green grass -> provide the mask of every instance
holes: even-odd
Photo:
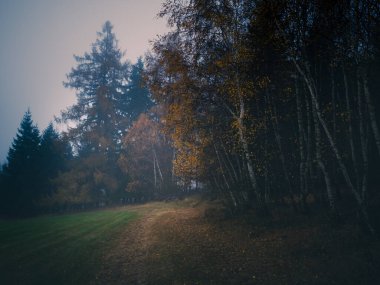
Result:
[[[131,219],[135,218],[136,214],[121,210],[107,210],[57,216],[47,216],[18,220],[0,220],[0,284],[87,284],[94,279],[101,265],[102,257],[118,238],[118,234],[122,231]]]

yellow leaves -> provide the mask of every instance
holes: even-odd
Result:
[[[257,84],[260,88],[264,89],[267,88],[270,83],[270,80],[268,76],[263,76],[257,79]]]
[[[239,109],[240,100],[242,99],[246,101],[252,99],[256,95],[259,82],[258,81],[248,80],[241,78],[239,74],[235,75],[231,74],[232,75],[225,79],[223,84],[219,88],[219,93],[224,95],[223,100],[230,103],[230,104],[234,105]]]
[[[143,151],[144,151],[152,145],[158,142],[160,134],[159,131],[159,127],[158,123],[151,120],[149,118],[146,114],[142,114],[129,130],[127,134],[124,138],[124,146],[128,148],[129,147],[136,147]]]
[[[220,60],[216,60],[215,63],[215,65],[219,68],[225,68],[227,65],[228,64],[224,61]]]
[[[183,178],[192,179],[199,177],[205,174],[207,161],[209,161],[207,152],[207,148],[211,142],[211,138],[208,137],[200,132],[197,137],[194,141],[183,141],[177,140],[173,143],[176,149],[176,156],[173,162],[174,170],[176,175]]]
[[[240,124],[239,120],[235,119],[233,121],[232,119],[231,127],[236,130],[239,130],[237,129],[241,128],[241,122]]]

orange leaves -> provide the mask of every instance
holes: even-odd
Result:
[[[123,171],[128,174],[131,180],[126,189],[127,192],[133,192],[146,193],[149,191],[157,191],[159,184],[170,180],[168,177],[171,171],[172,151],[167,139],[163,133],[160,121],[156,116],[151,118],[146,114],[142,114],[129,130],[127,134],[123,139],[124,152],[120,157],[118,162]],[[150,114],[154,113],[157,114],[162,112],[161,108],[157,107],[151,110]]]
[[[267,88],[270,83],[270,78],[267,76],[263,76],[257,79],[257,84],[260,88],[264,89]]]
[[[173,162],[174,169],[175,175],[181,178],[186,181],[195,180],[200,178],[206,175],[206,171],[208,164],[212,160],[207,152],[207,150],[211,143],[211,139],[205,131],[198,129],[198,130],[189,134],[185,137],[183,136],[175,137],[173,138],[174,146],[176,150],[176,156]]]
[[[152,120],[150,120],[146,114],[141,114],[138,119],[133,125],[128,132],[124,139],[124,144],[127,148],[132,146],[136,146],[141,147],[144,151],[148,148],[153,144],[157,143],[159,140],[159,128],[158,124]]]

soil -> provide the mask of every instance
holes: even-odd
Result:
[[[229,217],[218,203],[202,202],[196,198],[188,198],[183,201],[154,203],[126,208],[139,213],[140,217],[127,226],[114,247],[103,259],[102,268],[93,284],[292,284],[380,284],[380,244],[378,240],[367,237],[352,225],[346,224],[339,227],[332,226],[319,216],[309,217],[289,215],[287,209],[284,213],[278,212],[271,219],[256,218],[253,214],[237,217]]]

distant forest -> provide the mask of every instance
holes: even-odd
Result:
[[[124,60],[110,22],[105,23],[90,51],[75,57],[76,65],[68,74],[63,86],[76,90],[77,102],[55,118],[56,122],[66,126],[66,131],[59,133],[50,125],[41,133],[33,123],[31,111],[26,111],[1,172],[1,215],[27,215],[44,212],[82,209],[168,198],[197,191],[222,200],[231,214],[238,214],[250,209],[268,217],[276,207],[291,207],[297,213],[311,215],[316,209],[326,212],[335,223],[354,217],[367,232],[374,233],[379,226],[380,182],[380,2],[376,0],[307,1],[303,0],[275,1],[221,0],[166,0],[159,15],[167,20],[172,31],[154,40],[152,51],[133,65]]]

